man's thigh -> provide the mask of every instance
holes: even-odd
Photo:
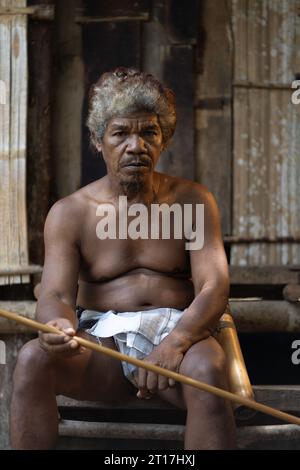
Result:
[[[55,360],[56,384],[56,393],[80,400],[102,401],[110,403],[118,401],[135,394],[136,391],[132,384],[124,377],[122,366],[120,361],[102,353],[86,349],[85,352],[70,358]],[[102,345],[116,350],[115,344],[112,338],[101,339]]]

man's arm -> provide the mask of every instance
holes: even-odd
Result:
[[[206,190],[201,187],[198,201],[204,204],[204,245],[202,249],[198,250],[193,250],[189,251],[191,266],[192,278],[194,286],[195,296],[194,300],[186,310],[175,328],[171,333],[168,338],[184,352],[194,343],[209,336],[223,313],[228,302],[229,286],[228,266],[226,256],[223,245],[218,210],[216,203],[212,195]]]
[[[53,206],[48,215],[45,225],[44,237],[45,239],[45,260],[41,285],[41,289],[37,305],[37,316],[38,320],[44,323],[49,323],[65,331],[70,340],[75,333],[77,325],[77,320],[75,314],[75,309],[77,289],[80,258],[80,254],[78,244],[78,235],[79,229],[78,214],[74,213],[74,206],[68,197]],[[43,348],[50,352],[65,352],[71,348],[76,349],[78,345],[75,341],[69,341],[63,337],[57,338],[58,335],[40,334],[40,341]]]

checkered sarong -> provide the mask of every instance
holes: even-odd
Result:
[[[134,312],[118,312],[111,310],[107,312],[102,312],[80,309],[79,316],[79,328],[83,329],[88,333],[101,338],[109,337],[113,337],[116,345],[120,352],[139,359],[143,359],[150,354],[154,347],[160,343],[174,328],[182,316],[183,311],[172,308],[158,308],[154,309]],[[122,360],[123,373],[136,387],[137,385],[135,378],[137,371],[137,367]]]

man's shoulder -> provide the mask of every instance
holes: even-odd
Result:
[[[161,176],[163,183],[167,190],[176,195],[176,200],[182,200],[187,203],[208,203],[212,200],[214,200],[213,196],[206,186],[194,181],[165,174],[161,174]]]
[[[97,193],[97,187],[98,189],[98,194],[101,187],[100,179],[94,182],[79,189],[73,193],[55,202],[48,213],[45,228],[49,227],[62,230],[68,229],[68,231],[81,227],[84,222],[87,212],[87,208]]]
[[[59,200],[54,203],[49,211],[47,218],[52,220],[69,218],[80,210],[81,205],[82,205],[80,196],[78,197],[77,191]]]
[[[75,215],[79,216],[81,213],[85,212],[87,204],[101,191],[102,183],[104,177],[81,188],[67,196],[61,199],[54,203],[49,212],[52,217],[64,217],[67,215]]]

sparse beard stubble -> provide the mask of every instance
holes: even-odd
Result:
[[[126,179],[120,181],[120,185],[122,188],[124,193],[129,197],[133,197],[140,193],[145,189],[146,185],[145,176],[140,174],[136,174],[131,176],[130,178]]]

